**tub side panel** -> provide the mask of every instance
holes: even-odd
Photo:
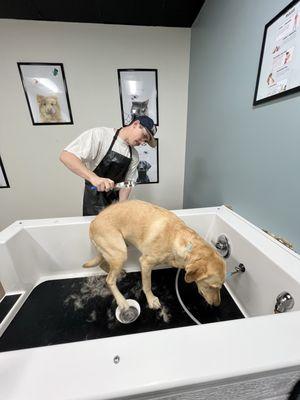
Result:
[[[11,255],[6,243],[0,243],[0,281],[6,294],[9,292],[21,291],[24,290],[24,286],[21,281],[15,268],[15,266]]]
[[[230,257],[226,259],[227,271],[233,271],[241,262],[246,267],[246,271],[227,278],[226,285],[237,300],[243,311],[245,311],[247,316],[256,316],[269,314],[273,314],[276,297],[283,291],[287,291],[293,296],[295,303],[293,310],[300,310],[300,283],[290,275],[284,265],[279,265],[256,246],[255,240],[247,238],[237,229],[225,222],[221,218],[217,217],[207,240],[215,242],[220,234],[225,234],[229,240],[231,251]],[[276,246],[276,243],[270,242],[270,246]]]
[[[31,286],[41,278],[46,272],[50,271],[54,273],[59,270],[59,267],[51,255],[43,248],[23,229],[6,242],[6,259],[10,260],[11,271],[14,270],[14,275],[11,273],[6,275],[6,278],[3,283],[6,284],[8,277],[15,280],[21,282],[22,286]]]
[[[82,272],[82,264],[96,255],[96,251],[89,238],[89,222],[73,224],[75,223],[66,224],[63,220],[61,223],[59,219],[54,223],[46,226],[34,227],[28,227],[26,230],[33,240],[48,254],[49,254],[59,268],[59,272],[74,273]],[[188,226],[204,237],[207,233],[214,215],[213,213],[196,215],[189,215],[188,209],[186,213],[181,213],[179,216]],[[128,268],[134,267],[135,268],[139,266],[138,260],[139,252],[131,246],[128,247],[128,260],[126,264]],[[48,274],[53,273],[53,270],[44,271]]]
[[[59,273],[63,272],[70,273],[83,272],[82,264],[94,256],[96,252],[89,239],[89,223],[70,224],[60,223],[58,219],[56,224],[38,227],[30,227],[26,228],[28,234],[45,253],[50,255],[55,264],[55,271],[53,271],[53,265],[48,264],[43,267],[45,274],[49,275],[54,272]]]
[[[178,217],[184,221],[186,225],[192,229],[194,229],[200,236],[205,237],[207,234],[210,228],[212,222],[216,214],[212,213],[204,214],[199,214],[193,213],[189,214],[189,210],[182,210],[182,212],[181,213],[177,213]],[[186,211],[186,213],[183,212]]]

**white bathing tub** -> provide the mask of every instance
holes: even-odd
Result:
[[[140,399],[206,399],[211,397],[226,399],[286,399],[288,393],[300,376],[300,257],[296,254],[232,211],[223,207],[179,210],[174,212],[208,241],[215,242],[220,234],[225,234],[231,244],[231,254],[227,261],[227,270],[231,271],[242,262],[247,270],[229,278],[225,286],[246,318],[201,325],[156,331],[4,352],[0,352],[0,398],[5,400],[16,399],[56,399],[113,399],[117,398]],[[34,288],[44,281],[92,275],[99,273],[99,269],[83,270],[80,266],[95,253],[88,239],[89,217],[18,221],[0,233],[0,280],[5,292],[5,299],[14,294],[22,294],[2,319],[0,326],[1,337]],[[284,291],[290,292],[294,300],[293,310],[278,314],[273,313],[277,295]],[[129,247],[129,256],[126,266],[127,271],[139,270],[137,251]]]

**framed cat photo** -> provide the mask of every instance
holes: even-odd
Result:
[[[137,169],[138,173],[137,182],[138,184],[142,184],[159,183],[159,168],[158,145],[158,139],[156,137],[156,146],[154,149],[147,144],[136,147],[139,155],[139,161]]]
[[[62,63],[52,63],[18,62],[18,67],[24,91],[33,125],[52,125],[73,124],[73,120],[64,69]]]
[[[146,115],[153,119],[155,125],[159,126],[158,103],[158,78],[157,69],[118,69],[118,77],[120,100],[121,106],[122,122],[123,126],[127,125],[137,116]]]
[[[2,160],[0,155],[0,188],[10,188],[10,186],[7,177]]]

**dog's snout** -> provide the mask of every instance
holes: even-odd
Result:
[[[221,304],[221,299],[216,300],[213,304],[213,305],[217,307],[218,306]]]
[[[214,293],[202,291],[202,290],[198,288],[198,291],[199,293],[205,300],[210,306],[214,306],[218,307],[221,303],[221,297],[220,292]]]
[[[221,297],[220,292],[219,290],[216,294],[214,299],[213,300],[213,305],[217,307],[218,306],[221,304]]]
[[[54,107],[53,106],[49,106],[51,107],[48,107],[46,111],[47,111],[47,113],[52,115],[55,114],[56,111]]]

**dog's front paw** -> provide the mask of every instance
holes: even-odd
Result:
[[[152,298],[148,300],[148,304],[150,309],[160,309],[161,307],[160,301],[159,301],[158,297],[154,297],[154,295]]]
[[[129,305],[127,301],[125,300],[119,303],[118,304],[119,307],[121,312],[126,311],[129,309]]]

